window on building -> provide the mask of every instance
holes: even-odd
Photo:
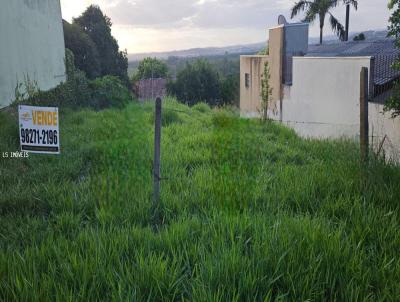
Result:
[[[245,87],[248,88],[250,87],[250,75],[249,73],[245,73]]]

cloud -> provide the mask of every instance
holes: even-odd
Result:
[[[151,29],[143,28],[138,28],[130,26],[115,26],[112,33],[117,37],[121,48],[127,48],[130,53],[154,52],[159,51],[177,50],[201,47],[219,47],[238,44],[255,43],[267,40],[266,29],[260,29],[250,32],[245,29],[211,29],[192,28],[188,27],[172,29],[155,28]]]
[[[203,28],[266,28],[270,24],[276,24],[279,13],[284,15],[285,11],[282,7],[281,0],[268,1],[256,0],[245,1],[235,0],[221,0],[206,3],[200,7],[197,13],[192,19],[193,25]]]
[[[144,28],[153,28],[157,27],[168,28],[173,28],[181,26],[191,26],[203,28],[216,28],[220,27],[227,28],[248,27],[266,25],[266,21],[272,16],[277,19],[276,14],[284,11],[287,5],[286,0],[218,0],[134,0],[93,0],[88,2],[99,5],[112,20],[114,24],[123,25],[129,25]],[[65,7],[72,7],[77,4],[77,0],[62,0]],[[78,5],[82,8],[82,3]]]
[[[106,13],[112,19],[115,24],[124,25],[130,25],[140,27],[175,27],[183,24],[189,18],[196,13],[196,7],[197,9],[196,1],[180,0],[165,0],[161,1],[157,0],[119,0],[114,6],[107,8]]]
[[[290,9],[297,0],[61,0],[64,17],[68,20],[81,14],[88,5],[97,4],[111,19],[113,23],[113,32],[122,48],[127,48],[129,52],[176,49],[205,46],[222,45],[220,43],[241,44],[266,40],[267,28],[276,25],[279,13],[285,15],[289,21]],[[389,12],[386,6],[376,0],[361,0],[359,4],[359,10],[351,13],[351,30],[357,32],[373,29],[386,29]],[[345,18],[345,10],[343,5],[333,10],[334,15],[343,22]],[[319,30],[317,22],[310,27],[310,36],[317,36]],[[328,22],[326,22],[325,35],[332,34]],[[293,21],[299,21],[303,16],[298,16]]]

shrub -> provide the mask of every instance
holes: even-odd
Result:
[[[202,113],[206,113],[210,111],[211,110],[209,106],[205,103],[201,103],[203,102],[199,103],[198,103],[192,107],[195,110]]]
[[[180,116],[177,112],[170,108],[163,108],[162,111],[161,119],[161,123],[163,127],[166,127],[170,125],[175,123],[178,124],[182,123],[182,120]],[[155,116],[154,110],[150,116],[150,121],[153,125],[154,124]]]
[[[234,114],[225,110],[219,110],[213,115],[212,120],[213,125],[218,128],[228,128],[232,126],[235,122],[235,118]]]
[[[88,80],[83,72],[79,71],[66,82],[49,91],[44,92],[40,91],[24,102],[32,105],[47,106],[60,106],[72,108],[90,107],[98,110],[113,107],[123,108],[131,98],[130,92],[118,77],[114,76],[107,76],[90,81]]]
[[[269,104],[272,94],[272,89],[270,83],[270,73],[269,64],[267,60],[264,64],[264,70],[262,75],[261,84],[261,96],[262,100],[261,109],[261,113],[263,121],[269,120],[268,119],[268,114]]]
[[[192,64],[188,63],[187,62],[185,68],[178,73],[176,81],[168,84],[168,92],[177,97],[179,101],[192,106],[199,102],[205,102],[210,105],[219,105],[220,99],[220,78],[218,73],[208,61],[199,59]]]
[[[34,95],[39,91],[37,82],[35,80],[31,80],[28,74],[24,76],[24,81],[22,82],[17,83],[17,85],[15,89],[15,103],[19,103],[25,100]]]
[[[167,108],[162,111],[162,126],[164,126],[164,127],[174,123],[178,123],[178,124],[182,122],[180,115],[177,112]]]
[[[364,41],[366,38],[364,34],[365,33],[361,33],[357,35],[353,38],[353,41]]]
[[[15,104],[23,103],[28,105],[47,106],[65,106],[73,108],[86,105],[90,99],[89,81],[84,73],[75,67],[74,62],[74,55],[70,50],[66,49],[66,58],[65,60],[67,77],[67,81],[48,91],[40,91],[37,87],[37,84],[35,89],[28,88],[32,86],[26,81],[18,87],[19,91],[16,91],[16,99]]]
[[[112,107],[123,107],[131,98],[130,92],[118,77],[114,76],[107,76],[90,81],[87,78],[84,72],[75,67],[74,62],[74,56],[71,51],[66,50],[66,62],[67,81],[61,84],[55,88],[48,91],[42,91],[25,88],[24,91],[28,91],[28,93],[23,92],[18,94],[26,97],[18,97],[15,104],[23,103],[28,105],[64,107],[74,108],[87,107],[91,107],[97,110]]]
[[[229,104],[234,105],[239,105],[240,101],[240,76],[238,75],[230,75],[220,80],[220,89],[221,101],[221,105],[225,105]]]
[[[159,78],[167,78],[168,76],[168,68],[167,64],[163,61],[156,58],[146,57],[148,58],[145,58],[139,63],[136,74],[135,73],[134,80],[136,81],[144,79]]]
[[[91,81],[89,87],[91,91],[91,102],[90,106],[96,109],[101,109],[111,107],[116,107],[120,108],[124,107],[131,98],[130,92],[118,77],[114,76],[104,76],[106,77],[99,78]]]

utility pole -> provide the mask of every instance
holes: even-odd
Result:
[[[344,40],[347,41],[348,41],[349,35],[349,28],[350,12],[350,5],[349,1],[346,1],[346,17],[345,32],[345,36]]]
[[[154,97],[154,86],[153,88],[154,80],[154,75],[153,64],[153,60],[151,63],[151,97],[153,101]]]

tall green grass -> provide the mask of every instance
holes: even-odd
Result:
[[[317,141],[300,139],[293,131],[276,124],[240,119],[233,110],[211,110],[203,104],[191,109],[170,99],[164,103],[162,143],[162,183],[161,202],[155,209],[152,204],[153,104],[132,104],[122,110],[62,112],[60,120],[62,155],[58,156],[31,155],[28,159],[0,159],[0,301],[171,301],[176,300],[223,301],[398,301],[400,297],[400,237],[399,230],[400,168],[373,160],[368,168],[365,183],[361,186],[357,144],[347,141]],[[18,132],[16,118],[0,113],[0,152],[18,150]]]

